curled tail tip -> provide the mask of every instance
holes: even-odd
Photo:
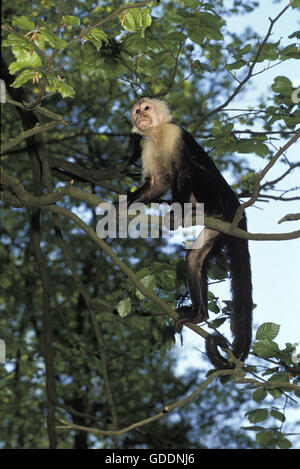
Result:
[[[218,347],[225,348],[230,348],[237,359],[243,361],[247,358],[249,351],[250,346],[248,342],[242,352],[238,352],[238,353],[233,343],[233,348],[231,348],[229,343],[225,337],[221,335],[217,334],[212,334],[214,335],[209,335],[206,339],[206,352],[209,359],[212,364],[218,369],[232,369],[236,366],[232,363],[219,352]]]
[[[220,354],[218,347],[229,348],[229,343],[224,336],[216,334],[212,334],[207,337],[205,342],[206,348],[206,353],[210,361],[215,367],[215,368],[220,369],[232,368],[235,366],[230,363],[225,357]]]

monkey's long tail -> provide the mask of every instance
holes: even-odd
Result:
[[[218,346],[230,348],[236,358],[244,361],[248,355],[251,344],[252,334],[252,311],[253,307],[252,298],[252,288],[250,258],[247,240],[235,237],[227,236],[227,250],[230,262],[231,279],[232,301],[233,306],[231,318],[231,330],[234,337],[233,342],[231,347],[225,337],[219,334],[210,335],[206,341],[206,352],[212,364],[217,368],[232,368],[235,366],[219,353]],[[244,217],[239,224],[240,228],[246,230],[247,228],[246,218]]]

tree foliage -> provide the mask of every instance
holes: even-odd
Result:
[[[6,341],[8,359],[2,370],[1,401],[2,445],[7,448],[86,448],[195,448],[236,447],[291,448],[286,430],[284,409],[299,397],[299,359],[292,343],[281,350],[276,342],[279,326],[272,323],[261,324],[256,334],[251,356],[244,367],[238,362],[235,370],[205,371],[192,372],[179,379],[174,372],[176,361],[174,352],[175,334],[173,323],[176,303],[185,296],[183,248],[171,246],[163,239],[100,239],[96,233],[98,219],[96,208],[103,201],[111,202],[139,183],[140,171],[132,153],[134,138],[131,133],[129,110],[137,96],[149,95],[167,99],[176,120],[201,141],[221,170],[234,170],[234,188],[243,200],[242,210],[262,200],[284,200],[283,196],[274,196],[272,190],[300,164],[288,160],[287,152],[300,136],[299,94],[287,76],[276,75],[268,97],[258,98],[245,109],[233,113],[234,105],[256,76],[285,61],[299,61],[299,31],[291,32],[288,47],[273,35],[274,24],[279,24],[288,10],[300,8],[299,0],[279,2],[266,20],[266,30],[259,36],[249,27],[241,36],[226,26],[229,19],[255,10],[258,1],[162,1],[110,2],[47,0],[30,3],[14,0],[3,7],[3,51],[1,76],[7,92],[3,108],[1,193],[2,197],[1,337]],[[281,234],[246,233],[237,228],[238,212],[232,225],[206,217],[206,226],[258,241],[292,239],[300,236],[299,231]],[[209,327],[218,329],[231,314],[230,300],[222,308],[217,298],[210,291],[209,308],[214,315]],[[209,273],[211,280],[224,280],[227,276],[226,259],[222,257]],[[286,164],[286,171],[274,181],[265,181],[266,173],[280,160]],[[262,171],[255,173],[246,155],[260,156]],[[188,325],[201,339],[209,333],[200,326]],[[233,415],[238,416],[242,430],[231,424]],[[300,219],[299,214],[288,214],[282,221]],[[276,148],[275,136],[284,140],[282,147]],[[244,414],[251,424],[245,425]]]

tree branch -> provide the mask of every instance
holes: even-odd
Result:
[[[169,405],[165,406],[161,412],[141,421],[134,423],[115,432],[110,430],[106,431],[89,427],[81,426],[61,420],[61,421],[65,426],[59,428],[75,429],[97,434],[109,436],[112,435],[121,435],[129,432],[135,429],[143,426],[158,420],[166,416],[166,415],[174,410],[187,404],[200,394],[213,380],[221,376],[227,376],[237,374],[241,371],[235,369],[229,370],[218,370],[214,372],[193,392],[186,397],[176,402]]]
[[[1,169],[0,181],[3,186],[10,187],[11,190],[16,197],[19,203],[22,203],[23,207],[28,206],[41,207],[50,205],[56,202],[61,200],[64,196],[68,194],[74,181],[69,182],[66,186],[58,188],[56,192],[50,194],[42,195],[38,197],[28,193],[17,177],[8,175],[6,171],[2,167]]]
[[[67,125],[65,121],[62,119],[61,121],[55,120],[45,123],[47,124],[42,124],[42,125],[38,123],[32,128],[28,130],[22,132],[16,137],[6,144],[2,145],[1,150],[1,154],[3,154],[9,150],[11,148],[15,146],[22,141],[28,138],[41,133],[44,132],[48,131],[56,127],[63,122],[66,126]]]
[[[195,127],[192,132],[193,136],[201,126],[203,122],[207,121],[211,116],[217,113],[226,107],[240,92],[244,86],[249,80],[253,75],[253,71],[258,60],[266,43],[271,35],[274,25],[285,12],[292,4],[295,0],[291,0],[276,17],[273,21],[270,17],[270,25],[266,34],[256,53],[252,62],[250,66],[247,74],[244,79],[240,81],[240,82],[232,94],[226,99],[224,103],[220,105],[216,108],[204,115],[197,125]]]
[[[273,156],[269,162],[261,172],[254,175],[254,187],[252,197],[246,202],[238,207],[235,214],[234,218],[232,222],[232,228],[233,230],[237,227],[240,220],[245,209],[246,208],[253,205],[257,200],[259,196],[261,187],[259,182],[264,178],[267,173],[275,164],[280,157],[291,145],[295,143],[300,136],[300,128],[290,139],[284,146],[279,149],[277,153]]]
[[[84,223],[81,219],[71,212],[60,207],[49,205],[59,200],[65,195],[69,195],[95,206],[103,201],[94,194],[88,194],[69,185],[62,188],[57,189],[57,193],[49,194],[39,197],[35,197],[27,193],[18,179],[12,176],[8,176],[4,170],[2,170],[1,178],[2,184],[11,187],[13,194],[17,195],[17,201],[13,196],[9,197],[5,190],[5,200],[13,206],[18,207],[33,206],[42,208],[46,207],[53,211],[57,210],[61,210],[61,214],[73,219],[73,221],[86,231],[101,248],[110,249],[104,241],[97,237],[96,233]],[[237,227],[232,230],[232,224],[213,217],[205,217],[205,226],[226,234],[244,239],[260,241],[288,240],[295,239],[300,237],[300,230],[287,233],[252,233],[241,229]],[[166,304],[163,302],[163,309],[168,314],[173,311],[169,308],[165,309]],[[137,287],[145,290],[142,284],[138,281]],[[124,264],[125,270],[129,268]],[[114,255],[112,250],[110,254]]]
[[[300,218],[300,213],[295,213],[297,214],[288,214],[283,217],[283,218],[278,221],[278,224],[283,223],[281,222],[292,221],[299,220]]]

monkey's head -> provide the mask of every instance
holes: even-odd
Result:
[[[144,135],[149,135],[154,132],[159,126],[163,124],[171,121],[172,117],[168,108],[165,102],[160,100],[145,97],[140,99],[132,108],[131,113],[132,120],[134,124],[132,131]]]

